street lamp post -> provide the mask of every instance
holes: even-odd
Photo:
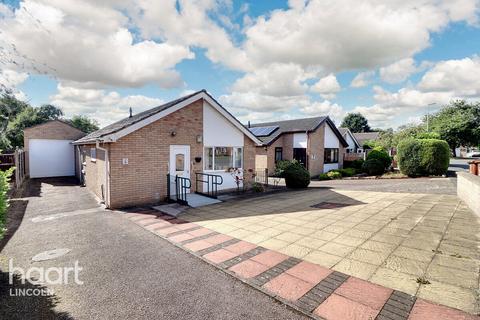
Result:
[[[429,126],[430,110],[430,106],[435,105],[436,105],[436,102],[434,102],[427,105],[427,132],[429,132]]]

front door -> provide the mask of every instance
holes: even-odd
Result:
[[[293,151],[293,158],[298,161],[306,168],[306,162],[307,158],[306,153],[306,148],[294,148]]]
[[[186,145],[170,145],[170,152],[169,171],[171,179],[170,180],[171,185],[170,190],[171,194],[176,194],[175,177],[177,176],[190,179],[190,146]],[[189,189],[186,190],[189,192]]]

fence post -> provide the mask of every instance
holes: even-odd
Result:
[[[265,177],[265,185],[268,186],[268,168],[265,168],[265,173],[264,171]]]

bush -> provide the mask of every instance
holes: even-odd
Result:
[[[418,176],[441,175],[446,174],[449,165],[450,157],[450,150],[447,142],[443,140],[433,139],[408,139],[400,142],[398,146],[397,159],[401,172],[409,176],[415,177]]]
[[[390,156],[388,154],[383,148],[379,147],[375,147],[373,150],[368,153],[367,160],[374,159],[378,160],[382,162],[384,166],[384,169],[388,169],[390,167],[392,160]]]
[[[362,167],[362,170],[366,173],[371,176],[376,176],[381,175],[383,174],[385,169],[384,167],[384,163],[377,159],[373,158],[371,159],[367,159],[364,163]]]
[[[340,169],[337,171],[341,173],[343,177],[350,177],[356,174],[356,170],[353,168],[342,168],[344,169]]]
[[[292,161],[286,160],[281,160],[276,163],[274,174],[277,177],[283,177],[283,175],[285,168],[289,166],[291,164],[299,161],[293,160]]]
[[[258,193],[264,192],[265,190],[264,186],[261,184],[257,182],[255,182],[252,184],[252,188],[253,192]]]
[[[315,178],[321,181],[326,180],[331,180],[331,179],[328,175],[327,173],[324,173],[320,174],[317,176]]]
[[[334,170],[332,170],[327,173],[327,176],[332,179],[340,179],[342,178],[342,174],[338,171]]]
[[[310,175],[308,171],[297,161],[293,161],[283,170],[283,176],[285,179],[286,186],[289,188],[307,188],[310,183]]]
[[[353,168],[357,170],[361,170],[363,165],[364,161],[363,159],[355,159],[357,160],[349,161],[344,161],[344,168]]]
[[[5,232],[6,231],[5,226],[6,220],[6,216],[8,205],[7,193],[9,189],[9,184],[10,178],[13,172],[14,168],[12,168],[6,171],[0,171],[0,239],[2,239]]]

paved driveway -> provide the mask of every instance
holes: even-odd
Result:
[[[26,209],[21,226],[0,253],[0,319],[303,319],[306,318],[257,291],[123,218],[119,213],[102,210],[86,190],[64,180],[33,181],[28,194],[24,198],[15,200],[13,206]],[[13,285],[8,285],[8,259],[13,259],[13,266],[22,268],[37,267],[71,267],[76,260],[82,268],[79,277],[85,284],[51,285],[22,285],[17,278]],[[10,295],[9,289],[40,289],[47,288],[55,290],[55,296],[23,297]],[[31,257],[41,252],[66,247],[70,252],[53,260],[32,263]]]
[[[298,258],[432,301],[472,313],[478,312],[478,301],[480,253],[478,249],[480,225],[478,218],[454,195],[380,192],[319,188],[309,188],[308,190],[276,194],[245,200],[233,201],[190,210],[182,217],[212,230]]]

